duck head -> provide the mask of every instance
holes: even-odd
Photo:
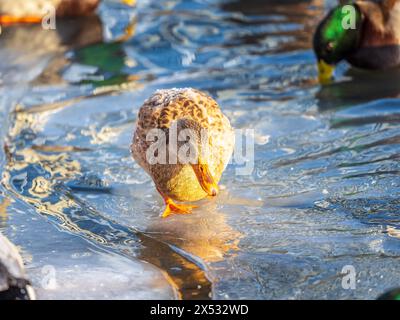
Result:
[[[333,74],[336,64],[345,59],[358,48],[361,40],[362,23],[363,17],[361,12],[357,5],[352,4],[341,5],[331,10],[318,26],[314,35],[313,44],[314,49],[318,62],[318,75],[320,83],[324,84],[328,83],[332,80]]]
[[[189,163],[193,170],[202,189],[210,196],[216,196],[218,193],[218,185],[213,176],[210,169],[212,166],[212,156],[209,147],[209,138],[206,130],[202,127],[200,123],[191,119],[184,118],[177,121],[178,146],[179,150],[178,157],[180,163]]]

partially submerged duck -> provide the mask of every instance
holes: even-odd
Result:
[[[346,60],[353,66],[364,69],[386,69],[400,66],[400,0],[384,0],[380,1],[364,0],[352,2],[342,1],[342,4],[332,9],[319,25],[314,35],[313,45],[318,61],[319,79],[321,83],[326,83],[330,81],[332,77],[335,65],[341,61]]]
[[[0,300],[28,300],[35,299],[35,295],[29,281],[26,276],[22,259],[16,247],[4,236],[0,232]]]
[[[93,14],[97,8],[101,0],[0,0],[0,24],[31,23],[41,23],[44,16],[50,13],[52,9],[55,9],[55,13],[57,17],[68,17],[85,16]],[[131,6],[135,4],[136,0],[120,0],[120,2]]]
[[[190,88],[181,89],[159,90],[146,100],[140,110],[131,148],[133,157],[138,163],[152,178],[158,191],[164,199],[166,207],[162,215],[166,217],[172,213],[190,213],[195,206],[175,203],[175,201],[196,201],[209,196],[215,196],[218,192],[218,183],[232,153],[234,144],[234,133],[229,121],[220,109],[217,103],[210,97],[204,93]],[[155,142],[151,141],[148,136],[155,128],[166,134],[165,144],[167,152],[164,163],[156,163],[149,158],[150,153],[154,153]],[[176,154],[184,144],[190,141],[198,149],[190,163],[184,161]],[[181,135],[186,128],[193,134],[189,140],[180,141]],[[176,135],[177,139],[173,142],[172,128],[176,128]],[[174,143],[178,143],[174,151],[169,152]]]

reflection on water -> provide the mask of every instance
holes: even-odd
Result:
[[[201,258],[202,261],[213,262],[219,261],[223,259],[226,253],[234,253],[237,249],[241,234],[232,228],[226,221],[226,217],[223,213],[218,211],[216,203],[204,204],[201,209],[204,213],[201,215],[194,215],[182,217],[178,216],[174,216],[170,219],[157,219],[148,226],[147,231],[152,234],[157,235],[157,238],[162,240],[175,246],[194,256]]]
[[[5,27],[0,52],[0,113],[3,117],[0,132],[6,139],[0,157],[2,177],[0,189],[0,229],[21,247],[34,282],[40,287],[43,265],[55,265],[61,283],[74,285],[65,289],[39,290],[43,297],[110,297],[115,289],[110,282],[104,281],[103,292],[81,293],[96,282],[93,278],[82,278],[77,274],[84,269],[93,277],[115,279],[123,298],[145,297],[241,299],[374,298],[400,281],[396,268],[400,252],[398,208],[399,182],[399,90],[398,71],[372,73],[340,67],[337,82],[325,87],[317,86],[315,63],[310,44],[313,29],[327,5],[321,0],[289,1],[222,1],[188,0],[184,1],[139,1],[133,12],[105,5],[100,8],[100,17],[109,17],[103,26],[95,16],[72,27],[66,21],[50,33],[35,27]],[[250,176],[237,176],[233,165],[228,167],[222,178],[222,193],[215,199],[202,201],[193,214],[162,219],[157,215],[164,206],[150,179],[132,159],[128,151],[139,105],[156,89],[189,86],[206,91],[215,97],[236,128],[255,129],[255,170]],[[342,290],[340,271],[348,264],[355,266],[358,275],[357,290]],[[126,279],[143,275],[133,286],[126,286]],[[140,288],[144,295],[133,295],[133,288]],[[117,279],[115,269],[124,277]]]
[[[323,13],[323,0],[288,0],[284,1],[274,0],[267,1],[257,0],[235,0],[221,4],[221,9],[236,15],[227,19],[240,24],[254,27],[254,32],[240,32],[231,39],[232,43],[226,43],[227,46],[250,45],[257,45],[257,48],[252,48],[251,54],[261,54],[290,51],[309,48],[317,16]]]
[[[11,204],[11,200],[8,198],[1,198],[0,205],[0,227],[4,227],[6,225],[7,221],[7,209],[10,205]]]
[[[372,71],[351,69],[344,73],[343,80],[323,87],[319,91],[316,96],[318,99],[318,106],[322,112],[333,108],[339,108],[348,107],[355,104],[366,103],[368,102],[385,98],[398,98],[400,94],[400,70],[398,69],[370,72]]]

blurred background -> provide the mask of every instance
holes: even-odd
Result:
[[[81,17],[57,17],[55,30],[46,30],[39,24],[4,24],[0,36],[0,134],[3,144],[0,150],[0,230],[20,248],[29,275],[39,298],[78,299],[112,298],[147,299],[208,299],[373,299],[386,290],[400,284],[400,276],[396,268],[400,258],[399,181],[400,133],[400,71],[372,72],[352,70],[344,63],[340,65],[335,83],[323,87],[319,86],[311,41],[314,28],[335,1],[309,0],[177,0],[163,1],[141,0],[125,2],[101,1],[94,14]],[[235,164],[229,165],[222,178],[222,193],[215,199],[201,201],[201,206],[190,215],[159,218],[163,204],[150,179],[131,158],[129,149],[138,108],[156,88],[193,87],[207,92],[217,100],[235,128],[255,130],[255,168],[251,175],[235,176]],[[343,289],[341,271],[345,265],[353,265],[357,273],[356,290]]]

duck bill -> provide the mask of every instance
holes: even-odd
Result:
[[[136,0],[120,0],[122,3],[128,6],[135,6],[136,2]]]
[[[318,63],[318,78],[320,83],[323,84],[328,84],[332,82],[333,76],[333,75],[335,68],[334,66],[329,64],[322,60],[319,60]]]
[[[199,164],[192,164],[192,167],[195,173],[200,185],[205,192],[209,195],[212,196],[216,196],[218,192],[218,186],[211,174],[209,170],[209,168],[207,164],[197,163]]]

